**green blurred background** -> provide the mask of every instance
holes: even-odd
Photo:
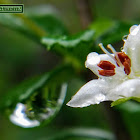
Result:
[[[0,25],[0,97],[2,96],[9,90],[22,81],[27,78],[50,70],[58,65],[61,61],[61,57],[53,53],[49,52],[38,44],[27,38],[24,35]],[[65,105],[76,92],[85,82],[80,79],[73,79],[69,84],[67,96],[64,104],[61,110],[57,115],[55,119],[49,124],[43,128],[25,129],[19,127],[14,125],[4,116],[0,115],[0,140],[47,140],[47,137],[53,135],[62,129],[69,128],[77,127],[96,128],[100,128],[108,131],[112,131],[110,127],[108,118],[104,110],[103,104],[92,106],[85,108],[79,109],[75,108],[71,108]],[[120,20],[134,21],[140,21],[140,0],[90,0],[90,6],[92,10],[93,17],[93,21],[99,18],[108,18]],[[59,12],[63,21],[67,27],[70,33],[74,34],[82,30],[80,19],[76,4],[76,0],[38,0],[15,0],[14,3],[20,3],[24,4],[25,12],[27,7],[32,6],[45,4],[54,6]],[[124,108],[128,108],[127,103],[123,109],[122,117],[130,134],[134,140],[139,140],[140,120],[139,122],[140,114],[140,108],[135,111],[135,107],[128,111],[127,110],[123,110]],[[87,140],[89,139],[84,138],[80,140]],[[135,106],[139,106],[137,102]],[[74,138],[70,139],[75,140]]]

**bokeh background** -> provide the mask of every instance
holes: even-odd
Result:
[[[61,61],[61,57],[54,53],[49,52],[38,44],[29,39],[24,35],[0,25],[0,98],[8,91],[22,81],[27,78],[44,72],[49,71],[57,66]],[[77,127],[100,128],[112,132],[112,130],[110,126],[110,122],[104,109],[104,105],[102,104],[80,109],[75,108],[71,108],[65,105],[76,92],[85,82],[76,78],[69,82],[68,93],[64,104],[60,112],[59,112],[54,120],[44,127],[40,128],[28,129],[24,129],[14,125],[9,121],[7,117],[0,115],[0,140],[47,140],[47,137],[56,133],[61,129]],[[140,0],[90,0],[90,7],[92,11],[93,21],[99,18],[109,18],[117,20],[123,20],[136,22],[140,21]],[[13,3],[20,3],[24,4],[25,12],[26,8],[39,5],[51,5],[57,9],[61,17],[61,18],[71,34],[74,34],[82,30],[82,26],[77,8],[76,0],[29,0],[14,0]],[[129,133],[130,133],[134,140],[139,140],[140,138],[138,134],[140,129],[140,124],[139,120],[140,116],[140,109],[135,107],[131,106],[131,111],[124,111],[120,113],[123,119]],[[86,140],[85,138],[80,140]],[[126,108],[128,107],[126,104]]]

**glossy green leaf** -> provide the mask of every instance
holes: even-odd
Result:
[[[59,68],[54,71],[47,73],[25,81],[8,93],[7,93],[5,97],[0,100],[0,112],[4,112],[8,115],[10,120],[15,124],[22,127],[27,128],[35,127],[40,126],[43,124],[45,124],[51,120],[60,109],[65,97],[66,91],[66,84],[64,84],[68,79],[72,77],[72,68],[69,66],[65,66]]]
[[[87,31],[81,33],[77,35],[69,37],[70,36],[63,36],[59,38],[53,38],[43,37],[41,42],[49,49],[56,49],[54,48],[59,46],[60,47],[69,48],[73,48],[77,46],[81,43],[83,43],[91,41],[93,37],[94,33],[95,32],[91,30],[87,30]]]
[[[41,6],[29,8],[25,9],[25,13],[23,14],[0,14],[0,24],[4,25],[15,30],[20,32],[28,36],[33,38],[35,41],[40,42],[40,38],[46,35],[48,36],[49,35],[57,36],[59,35],[66,34],[67,33],[66,29],[58,17],[59,17],[56,10],[49,6],[44,6],[46,5],[42,6]]]
[[[25,15],[27,18],[32,20],[32,22],[33,22],[39,27],[46,32],[47,36],[55,36],[66,35],[67,33],[67,31],[64,25],[59,17],[61,17],[61,16],[57,10],[51,6],[49,5],[39,5],[41,6],[32,7],[25,9],[26,11],[25,10]]]
[[[70,36],[67,35],[67,33],[66,29],[59,19],[59,15],[57,11],[51,7],[49,6],[37,6],[39,7],[26,8],[25,10],[25,14],[0,14],[0,23],[7,26],[28,36],[28,37],[32,37],[35,41],[40,42],[40,40],[45,47],[49,50],[57,52],[59,54],[64,55],[67,60],[68,61],[72,61],[78,65],[82,62],[82,66],[84,62],[88,53],[92,50],[96,51],[96,48],[92,48],[93,42],[94,31],[92,30],[87,30],[76,35]]]
[[[45,45],[47,49],[54,51],[62,55],[66,56],[66,57],[68,61],[72,61],[78,65],[82,62],[82,66],[86,58],[87,54],[91,52],[91,50],[95,50],[95,48],[93,48],[93,41],[94,31],[92,30],[87,30],[85,31],[80,33],[74,36],[62,36],[58,38],[53,38],[43,37],[41,42]]]
[[[91,29],[95,31],[95,35],[94,38],[96,39],[105,34],[109,32],[115,25],[115,21],[114,21],[110,19],[98,19],[94,21],[89,27]]]
[[[91,24],[90,29],[93,29],[95,32],[95,40],[97,44],[102,42],[102,43],[106,45],[106,44],[113,43],[120,41],[121,41],[123,36],[129,34],[129,29],[134,23],[131,22],[119,21],[108,19],[97,19],[96,21]]]
[[[140,102],[140,98],[136,97],[129,97],[125,98],[126,97],[119,99],[111,103],[111,107],[118,105],[125,102],[129,100],[134,100],[138,102]]]
[[[75,138],[76,139],[77,137],[77,140],[81,138],[85,138],[84,139],[88,138],[106,140],[113,140],[115,139],[113,134],[112,134],[109,132],[102,130],[98,129],[82,128],[72,128],[74,129],[69,129],[61,131],[57,133],[49,138],[47,139],[50,140],[61,140],[68,139],[73,138],[71,139]]]
[[[120,41],[124,38],[129,34],[129,28],[134,24],[132,23],[117,21],[116,21],[115,26],[107,33],[102,36],[102,39],[101,39],[104,44],[113,43]]]
[[[123,112],[127,112],[131,114],[140,113],[140,104],[137,102],[133,101],[129,100],[131,101],[128,101],[124,103],[114,107],[116,108],[114,109],[118,109]]]

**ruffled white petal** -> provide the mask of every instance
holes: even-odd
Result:
[[[88,53],[87,59],[85,63],[85,67],[90,69],[92,72],[98,76],[99,74],[98,75],[98,71],[100,68],[96,65],[99,64],[100,60],[100,55],[97,53],[93,52],[89,54]]]
[[[108,100],[112,100],[114,101],[121,98],[126,97],[140,97],[140,80],[139,78],[137,79],[133,79],[127,80],[115,87],[114,89],[110,90],[110,94],[108,94],[106,98],[108,98]]]
[[[130,33],[127,38],[127,40],[125,40],[123,51],[131,58],[132,65],[132,69],[137,77],[138,76],[140,75],[140,25],[133,25],[130,29]]]
[[[113,58],[106,54],[102,54],[98,55],[100,54],[94,52],[90,53],[87,57],[87,59],[85,63],[86,68],[88,68],[95,74],[99,77],[103,79],[113,80],[117,79],[116,80],[122,79],[126,77],[126,75],[123,68],[119,67],[118,66],[116,62],[116,60],[115,62]],[[98,70],[102,69],[97,66],[101,60],[105,61],[109,61],[110,62],[116,66],[115,71],[116,74],[114,76],[108,77],[100,75],[99,74]],[[112,53],[111,55],[114,57],[114,56]]]
[[[109,88],[109,83],[104,80],[98,79],[99,80],[94,80],[90,81],[87,83],[82,87],[80,89],[67,104],[68,106],[75,107],[84,107],[88,106],[92,104],[99,104],[101,102],[106,101],[106,96],[108,92],[110,87]]]
[[[115,65],[116,65],[116,62],[110,57],[106,54],[102,54],[98,55],[100,54],[93,52],[89,54],[88,53],[87,59],[85,63],[86,68],[88,68],[95,74],[99,77],[103,77],[100,75],[99,74],[98,70],[100,69],[102,69],[97,66],[100,62],[101,60],[108,61]]]

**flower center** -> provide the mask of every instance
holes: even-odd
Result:
[[[107,61],[104,61],[102,59],[98,65],[99,67],[103,69],[104,70],[98,70],[100,75],[105,76],[111,76],[115,75],[115,64],[114,66],[111,62]]]
[[[99,46],[103,51],[105,53],[109,56],[115,61],[118,66],[119,67],[123,68],[125,73],[125,74],[129,75],[131,71],[131,61],[129,57],[123,52],[116,52],[114,48],[109,44],[107,46],[112,52],[114,55],[114,56],[109,53],[104,47],[102,43],[100,43]],[[105,76],[111,76],[115,75],[115,65],[108,61],[103,61],[102,59],[98,65],[99,67],[103,69],[104,70],[98,70],[100,75]]]

